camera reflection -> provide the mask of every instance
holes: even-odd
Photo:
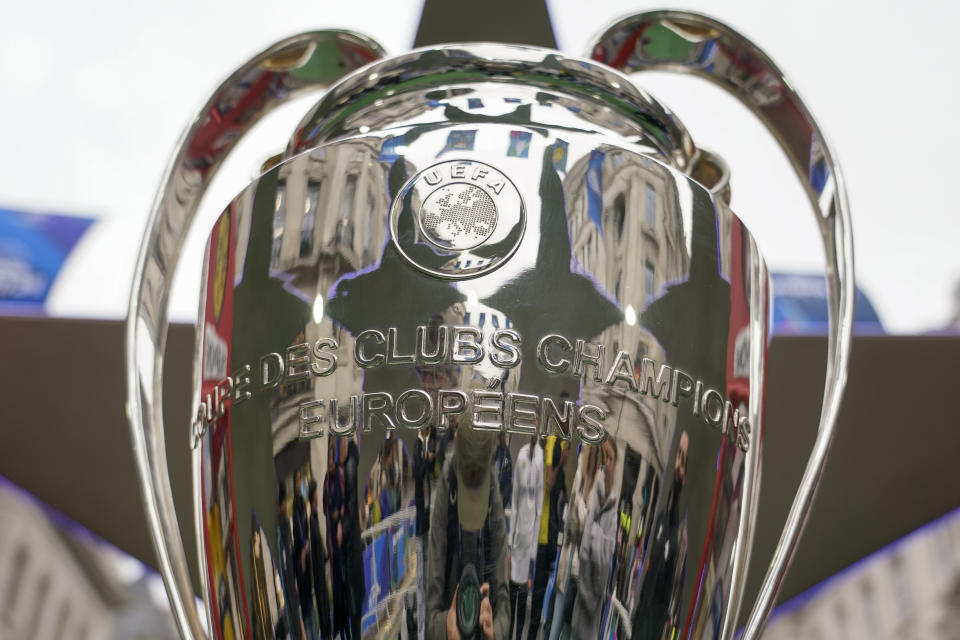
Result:
[[[495,435],[472,428],[456,429],[450,458],[438,476],[431,507],[427,554],[427,589],[425,629],[427,639],[474,638],[507,638],[510,615],[509,595],[506,580],[506,519],[496,472],[490,464],[494,454]]]

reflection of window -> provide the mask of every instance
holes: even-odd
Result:
[[[335,234],[337,245],[352,248],[353,245],[354,231],[353,225],[351,221],[346,219],[342,219],[338,221]]]
[[[896,555],[891,560],[890,565],[895,605],[895,613],[898,624],[906,620],[909,616],[911,612],[911,607],[910,590],[907,580],[906,569],[904,560],[900,555]]]
[[[371,240],[373,221],[377,219],[373,214],[375,203],[372,195],[368,194],[367,201],[367,215],[364,219],[363,224],[363,249],[362,262],[364,265],[369,264],[371,257]]]
[[[945,529],[941,529],[934,538],[934,562],[938,568],[938,575],[942,587],[946,589],[946,585],[950,580],[953,574],[952,565],[952,555],[953,551],[949,531]]]
[[[622,239],[624,229],[626,210],[625,197],[623,193],[619,193],[614,200],[614,218],[618,235],[618,239]]]
[[[20,546],[15,553],[7,585],[6,598],[4,609],[4,613],[10,620],[15,614],[19,593],[22,587],[23,574],[27,563],[27,550],[25,546]]]
[[[312,253],[313,245],[313,235],[319,198],[321,183],[312,181],[309,181],[307,187],[307,194],[304,205],[304,214],[301,221],[299,257],[307,257]]]
[[[64,640],[67,636],[67,623],[70,611],[70,606],[68,602],[63,602],[60,607],[57,619],[56,630],[53,636],[54,640]]]
[[[835,618],[835,628],[839,630],[839,637],[848,637],[848,633],[846,629],[847,625],[847,612],[843,601],[837,601],[834,606]]]
[[[648,305],[653,300],[655,292],[655,270],[653,265],[649,262],[645,262],[644,269],[645,267],[644,278],[644,289],[645,301]]]
[[[275,210],[273,220],[273,238],[271,254],[271,267],[276,268],[279,262],[283,233],[285,210],[285,205],[286,185],[282,183],[278,185],[275,202]]]
[[[353,224],[352,220],[357,187],[357,182],[358,176],[355,174],[349,174],[346,178],[346,182],[343,196],[341,202],[340,220],[338,222],[336,232],[336,240],[339,245],[353,248]]]
[[[37,587],[35,597],[33,601],[33,609],[30,620],[33,630],[25,636],[33,638],[38,637],[37,630],[41,624],[46,618],[44,614],[46,607],[46,599],[48,595],[50,586],[50,579],[49,575],[44,575],[41,579]]]
[[[646,219],[647,223],[651,228],[655,226],[656,214],[656,193],[654,187],[650,183],[646,183]]]
[[[860,591],[865,617],[866,627],[868,631],[868,637],[878,637],[882,634],[877,623],[878,617],[878,613],[872,584],[865,578],[860,586]]]
[[[356,192],[357,182],[357,174],[349,174],[346,179],[346,183],[343,197],[341,201],[341,210],[340,217],[343,219],[349,219],[352,217]]]

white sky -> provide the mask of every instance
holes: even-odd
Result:
[[[152,198],[179,133],[218,82],[248,57],[288,34],[317,28],[348,27],[374,37],[393,55],[411,48],[422,3],[411,1],[331,2],[280,0],[268,4],[243,1],[142,3],[92,0],[85,3],[5,3],[0,31],[0,206],[90,215],[100,219],[72,254],[47,304],[53,315],[122,318],[137,249]],[[836,2],[772,3],[755,0],[727,0],[721,4],[698,0],[682,6],[715,15],[753,39],[784,69],[818,118],[843,164],[853,213],[858,283],[869,294],[888,330],[904,334],[943,326],[953,311],[955,285],[960,276],[960,217],[948,194],[958,167],[960,88],[952,57],[959,5],[923,0],[909,4]],[[807,202],[780,151],[754,118],[726,95],[696,79],[652,74],[634,77],[682,118],[698,144],[719,152],[732,167],[733,207],[757,236],[762,251],[773,269],[813,272],[823,267],[822,251]],[[192,322],[197,304],[202,240],[215,214],[248,182],[258,161],[280,148],[309,101],[299,101],[253,132],[213,183],[171,298],[171,317]],[[559,48],[580,56],[590,36],[624,13],[663,6],[608,0],[577,1],[549,1]]]

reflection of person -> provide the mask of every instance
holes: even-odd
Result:
[[[300,493],[301,481],[301,475],[299,471],[295,474],[294,487],[295,491],[293,501],[293,555],[301,615],[308,640],[313,640],[317,637],[315,620],[313,614],[313,582],[311,574],[312,565],[310,555],[309,526],[305,499]]]
[[[449,463],[452,456],[453,450],[452,444],[457,430],[458,420],[453,418],[447,428],[442,431],[438,439],[437,446],[437,463],[439,472],[438,477],[442,472],[443,468]]]
[[[374,524],[388,517],[400,509],[403,488],[402,484],[404,475],[406,459],[401,451],[399,441],[392,431],[388,431],[381,450],[377,467],[379,492],[378,499],[378,518],[375,519]]]
[[[251,518],[251,564],[253,576],[254,632],[257,637],[282,639],[288,637],[287,621],[283,613],[283,597],[277,591],[279,580],[269,552],[266,548],[265,533],[255,512]]]
[[[564,442],[554,434],[547,438],[544,453],[544,495],[540,521],[535,571],[533,583],[530,629],[528,636],[531,640],[537,640],[539,632],[544,600],[548,581],[554,570],[559,532],[562,528],[562,511],[565,498],[565,480],[563,468],[567,454]],[[549,618],[548,616],[546,630],[549,635]]]
[[[595,482],[588,501],[588,510],[584,525],[579,554],[579,572],[578,593],[574,608],[572,626],[575,636],[580,638],[597,637],[601,626],[611,564],[616,545],[617,523],[617,497],[612,490],[617,457],[616,448],[609,439],[601,445],[602,463],[599,475]]]
[[[280,576],[282,581],[286,615],[288,620],[287,626],[291,631],[291,635],[303,635],[303,629],[298,606],[299,601],[297,588],[293,541],[287,504],[287,495],[286,482],[282,479],[279,484],[278,499],[277,538]]]
[[[417,538],[417,611],[418,619],[424,621],[426,613],[426,539],[429,529],[431,492],[433,479],[432,471],[436,458],[436,441],[433,426],[419,430],[414,456],[413,469],[415,488],[415,497],[416,519],[415,531]],[[425,625],[419,624],[418,640],[423,640]]]
[[[330,637],[330,615],[327,588],[325,564],[327,556],[325,549],[320,527],[318,508],[318,487],[316,481],[310,480],[308,495],[310,506],[309,524],[310,546],[310,555],[314,592],[319,622],[320,637],[325,638]]]
[[[512,497],[513,468],[511,455],[509,447],[509,441],[506,432],[501,431],[498,436],[497,446],[493,458],[493,465],[497,475],[498,485],[501,496],[501,500],[504,505],[508,504]]]
[[[359,517],[359,497],[358,492],[359,454],[357,444],[353,438],[346,440],[346,446],[341,446],[341,459],[343,470],[344,502],[342,516],[337,533],[337,539],[342,548],[345,572],[347,627],[347,637],[351,640],[361,640],[361,620],[363,599],[366,593],[363,569],[361,532]]]
[[[582,456],[572,484],[562,545],[556,573],[554,613],[549,634],[549,640],[556,640],[565,625],[569,625],[572,618],[573,605],[575,601],[579,574],[579,551],[588,509],[587,504],[599,466],[601,448],[591,446],[586,448],[586,452]]]
[[[689,442],[688,434],[684,431],[680,435],[674,465],[673,483],[666,498],[665,508],[655,518],[652,530],[652,537],[648,554],[649,564],[632,623],[633,629],[631,636],[635,638],[658,637],[673,623],[671,619],[676,613],[679,597],[682,587],[686,565],[686,522],[680,518],[679,500],[685,483]]]
[[[431,507],[431,519],[428,540],[428,567],[426,637],[431,640],[460,640],[456,616],[455,598],[460,580],[467,566],[473,564],[480,587],[478,634],[486,640],[506,640],[509,622],[509,600],[505,577],[506,530],[504,511],[490,463],[494,440],[492,434],[476,430],[469,424],[458,429],[450,461],[437,481]]]
[[[330,559],[332,580],[333,614],[333,637],[340,637],[345,627],[346,617],[346,604],[344,583],[345,577],[343,550],[337,534],[340,529],[340,522],[342,514],[344,492],[343,475],[336,449],[336,441],[331,438],[329,446],[328,468],[324,484],[323,504],[327,522],[328,549],[330,550]]]
[[[429,528],[429,513],[431,493],[431,487],[433,478],[431,472],[437,456],[436,443],[434,428],[430,426],[420,430],[417,438],[413,463],[413,473],[415,485],[416,535],[421,536],[426,534]]]
[[[536,435],[532,435],[529,442],[522,447],[517,456],[514,472],[511,508],[510,563],[510,599],[512,612],[508,637],[513,638],[515,627],[518,639],[522,636],[526,615],[527,594],[532,586],[543,497],[543,454]]]

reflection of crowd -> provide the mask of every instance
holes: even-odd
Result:
[[[437,480],[431,507],[427,554],[427,608],[425,636],[430,640],[462,638],[463,618],[470,617],[473,621],[465,627],[474,629],[474,635],[488,640],[507,637],[509,622],[509,599],[506,581],[506,518],[498,484],[491,462],[494,451],[494,438],[492,434],[471,428],[458,428],[456,432],[450,458]],[[474,576],[473,590],[463,579],[468,576]],[[461,598],[457,597],[462,587],[466,588]]]
[[[415,531],[417,539],[417,620],[423,621],[426,617],[426,545],[430,519],[430,507],[433,487],[436,479],[437,457],[437,441],[434,428],[430,426],[419,431],[414,455],[413,472],[415,487],[415,500],[416,516]],[[418,628],[417,640],[424,640],[425,625],[419,623]]]
[[[540,626],[542,611],[548,583],[554,572],[559,533],[563,528],[562,514],[567,500],[565,483],[564,466],[567,455],[566,443],[553,435],[546,439],[546,445],[544,451],[544,496],[541,513],[532,597],[532,614],[528,637],[537,639]],[[546,635],[549,636],[549,625],[551,621],[552,609],[548,607]]]
[[[633,628],[632,637],[641,638],[650,637],[664,629],[677,629],[679,612],[680,592],[685,581],[687,536],[686,522],[682,516],[679,501],[686,478],[689,438],[687,432],[682,432],[678,442],[673,471],[673,482],[666,498],[665,508],[660,511],[653,524],[647,573],[632,622]]]
[[[675,629],[685,574],[686,530],[679,499],[685,482],[688,438],[684,432],[679,435],[672,481],[652,526],[643,526],[631,537],[633,492],[642,494],[637,519],[642,523],[652,487],[650,479],[636,478],[638,468],[619,459],[636,453],[610,438],[599,446],[582,446],[576,460],[575,475],[568,486],[565,479],[566,444],[554,438],[529,437],[513,458],[506,434],[492,434],[461,428],[457,430],[453,451],[443,472],[429,483],[432,496],[417,514],[429,514],[429,528],[423,532],[427,582],[425,629],[427,638],[462,638],[457,616],[462,614],[458,593],[463,587],[468,564],[475,566],[480,586],[476,638],[547,640],[608,637],[660,638],[663,630]],[[431,451],[432,434],[422,435],[418,451]],[[649,539],[646,565],[640,560]],[[509,465],[513,474],[501,473]]]
[[[576,472],[571,487],[571,496],[567,509],[566,528],[558,562],[555,585],[554,614],[551,621],[549,636],[550,640],[556,640],[564,627],[569,628],[572,620],[573,604],[576,600],[579,576],[580,558],[579,552],[588,510],[587,500],[592,494],[592,490],[600,459],[600,450],[591,446],[586,451]]]
[[[360,639],[361,604],[365,593],[357,488],[357,469],[359,454],[356,443],[350,439],[330,443],[327,472],[321,488],[309,475],[308,466],[279,481],[277,521],[277,558],[271,562],[260,541],[262,533],[254,536],[253,559],[264,578],[255,582],[256,615],[261,618],[256,625],[261,634],[280,639],[314,640],[322,638]],[[276,575],[276,590],[266,584],[267,575]]]
[[[612,489],[616,464],[616,448],[608,441],[601,446],[601,462],[588,497],[586,516],[583,521],[579,557],[578,591],[575,600],[571,625],[576,637],[584,638],[595,634],[601,627],[606,595],[609,589],[608,579],[614,554],[617,519],[616,505],[617,498]]]
[[[392,432],[388,431],[376,461],[368,477],[361,516],[361,526],[368,528],[388,518],[403,507],[406,489],[405,480],[411,471],[405,446]]]
[[[331,440],[329,444],[328,463],[324,486],[324,501],[323,506],[326,519],[326,527],[332,579],[335,586],[332,593],[333,633],[335,637],[340,637],[345,629],[346,610],[343,590],[338,588],[345,570],[342,548],[342,529],[340,525],[344,502],[344,479],[343,470],[340,464],[336,441]],[[336,544],[339,536],[340,544]]]
[[[301,637],[305,635],[305,630],[296,603],[300,602],[297,594],[296,571],[294,565],[293,545],[290,512],[288,504],[286,482],[281,482],[279,487],[278,496],[277,538],[278,560],[278,567],[282,587],[283,599],[287,606],[284,608],[286,620],[285,625],[281,629],[292,637]]]
[[[513,491],[511,505],[510,568],[510,592],[512,612],[510,630],[510,638],[516,628],[518,635],[523,631],[526,615],[527,592],[532,588],[537,554],[537,540],[543,500],[543,453],[536,436],[531,436],[530,441],[522,446],[517,456],[513,481]]]
[[[567,454],[566,444],[553,436],[542,441],[533,435],[512,459],[506,435],[501,433],[494,449],[494,436],[470,428],[457,431],[453,456],[435,484],[430,515],[427,557],[427,638],[461,638],[457,595],[470,565],[475,565],[480,585],[478,637],[491,639],[581,637],[596,637],[601,630],[602,618],[607,612],[617,532],[618,498],[614,489],[617,449],[611,440],[598,447],[587,447],[580,458],[568,500],[564,470]],[[510,527],[507,535],[503,495],[509,495]],[[512,474],[503,474],[503,468],[512,468]]]
[[[679,500],[685,481],[689,438],[682,432],[677,440],[672,478],[651,523],[629,538],[632,494],[638,483],[624,480],[638,471],[620,459],[636,454],[611,438],[599,446],[581,446],[567,482],[567,442],[531,436],[513,456],[508,434],[452,426],[447,429],[426,428],[418,432],[410,469],[403,444],[395,434],[385,438],[367,486],[376,485],[374,502],[366,504],[357,490],[358,448],[352,439],[330,440],[326,473],[320,485],[311,478],[308,464],[280,483],[277,524],[277,556],[272,558],[258,546],[253,555],[263,566],[257,590],[271,594],[255,609],[272,618],[256,625],[272,637],[311,640],[318,638],[360,639],[362,607],[366,594],[361,528],[374,526],[402,508],[403,479],[409,472],[416,509],[416,585],[408,584],[403,606],[410,619],[409,640],[416,625],[418,638],[454,639],[463,638],[551,640],[605,637],[655,638],[665,629],[677,628],[680,598],[686,571],[686,527]],[[475,614],[475,628],[462,621],[470,610]],[[475,576],[476,588],[468,598],[470,575]],[[264,587],[272,574],[274,586]]]

